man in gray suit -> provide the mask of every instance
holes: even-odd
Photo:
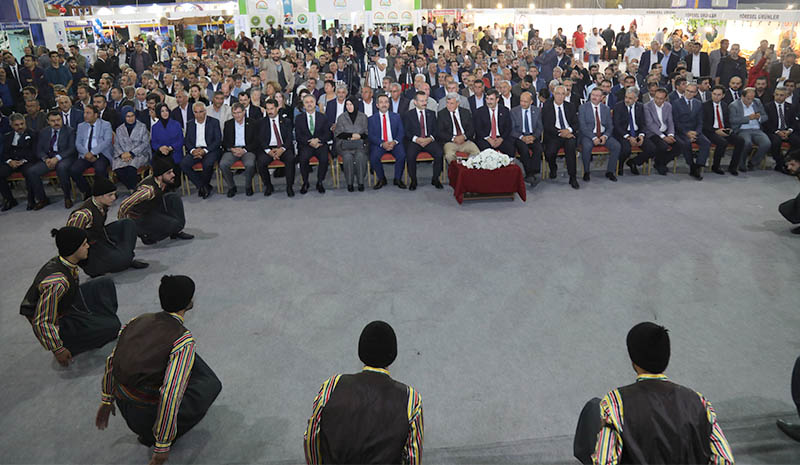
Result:
[[[667,99],[667,91],[659,87],[651,101],[644,105],[645,135],[656,147],[654,166],[659,175],[666,175],[668,162],[684,152],[683,143],[676,138],[671,106]]]
[[[456,81],[451,81],[446,84],[446,96],[439,100],[437,108],[440,110],[445,108],[446,104],[447,94],[452,93],[458,95],[459,99],[459,104],[458,106],[468,111],[469,113],[470,109],[469,102],[467,97],[459,93],[459,85]]]
[[[543,149],[540,141],[543,131],[540,108],[532,104],[534,98],[530,92],[524,91],[520,96],[520,104],[510,110],[512,125],[511,136],[514,141],[515,148],[520,157],[521,162],[525,170],[526,180],[532,187],[538,183],[536,176],[540,171]]]
[[[722,39],[720,42],[720,48],[716,50],[711,51],[709,54],[710,74],[709,74],[712,78],[716,76],[718,66],[722,58],[728,55],[729,39]]]
[[[695,98],[697,94],[697,84],[692,83],[686,86],[683,97],[671,102],[673,117],[676,133],[676,137],[684,147],[684,156],[687,164],[690,168],[690,176],[702,181],[701,169],[706,163],[710,150],[710,141],[702,134],[703,124],[703,115],[702,102]],[[699,147],[696,164],[694,160],[692,143],[696,143]]]
[[[584,167],[583,181],[590,181],[590,166],[592,155],[592,149],[597,146],[604,146],[609,152],[607,167],[605,176],[610,180],[616,182],[616,168],[621,148],[619,142],[612,137],[613,129],[613,121],[609,107],[602,102],[604,96],[602,90],[597,86],[590,92],[590,101],[582,104],[579,108],[578,116],[581,151],[581,156]]]
[[[729,106],[730,122],[733,133],[745,140],[743,155],[740,161],[739,171],[751,170],[760,163],[771,148],[770,138],[761,130],[761,123],[767,122],[767,115],[761,102],[755,98],[755,88],[749,87],[744,89],[739,100],[732,102]],[[747,163],[747,154],[751,153],[753,144],[758,146],[756,155]]]

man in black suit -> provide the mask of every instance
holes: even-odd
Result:
[[[800,65],[796,64],[796,57],[794,53],[790,51],[782,55],[781,61],[773,63],[768,67],[769,83],[769,87],[774,89],[775,88],[783,85],[783,83],[786,79],[790,79],[796,82],[800,79]]]
[[[578,125],[577,112],[565,100],[567,92],[565,86],[556,86],[553,93],[553,100],[546,102],[542,109],[542,119],[544,135],[545,156],[549,165],[550,173],[550,179],[555,179],[557,175],[557,167],[556,160],[559,149],[564,149],[565,155],[565,162],[569,176],[569,184],[575,189],[580,189],[576,176],[576,153]]]
[[[663,64],[665,57],[666,59],[666,69],[661,71],[663,75],[670,76],[675,70],[680,60],[677,53],[672,53],[672,45],[668,42],[662,45],[662,59],[658,62]]]
[[[27,210],[40,209],[47,205],[46,198],[41,198],[37,203],[30,177],[30,170],[36,162],[36,135],[26,127],[25,117],[17,112],[10,116],[11,131],[4,136],[2,153],[0,157],[0,192],[5,200],[1,211],[6,211],[18,205],[5,179],[15,172],[21,172],[25,177],[28,194]]]
[[[724,102],[729,105],[734,101],[740,99],[742,94],[742,78],[738,76],[732,76],[728,84],[728,88],[725,93],[723,99]],[[724,86],[724,82],[719,85]]]
[[[303,99],[304,111],[297,115],[294,126],[300,161],[300,168],[302,180],[301,194],[306,194],[309,188],[310,158],[316,157],[319,164],[317,170],[317,190],[321,193],[326,193],[323,184],[327,172],[329,160],[328,142],[331,138],[330,125],[324,114],[316,110],[316,99],[311,95],[306,94]]]
[[[71,208],[73,204],[71,197],[71,186],[69,170],[76,157],[75,132],[70,126],[63,126],[61,114],[58,110],[51,110],[47,116],[49,127],[42,129],[38,136],[36,153],[38,160],[29,170],[29,181],[37,197],[45,199],[45,193],[41,178],[51,170],[55,170],[64,195],[65,208]]]
[[[469,96],[468,99],[471,114],[475,114],[477,109],[485,105],[485,85],[483,79],[475,79],[472,85],[473,91],[473,95]]]
[[[192,120],[194,117],[192,106],[188,101],[188,96],[185,91],[181,90],[176,92],[176,96],[175,96],[178,106],[173,109],[170,114],[170,118],[180,123],[184,131],[186,130],[188,122]]]
[[[647,162],[655,153],[655,147],[645,134],[645,124],[643,104],[638,101],[638,91],[632,87],[625,90],[624,98],[615,105],[613,113],[613,135],[618,141],[621,147],[619,161],[619,176],[623,175],[624,165],[628,166],[632,175],[639,175],[638,167]],[[629,159],[632,153],[633,148],[640,148],[640,152],[636,157]]]
[[[644,51],[641,57],[638,72],[642,77],[646,77],[651,70],[653,65],[661,63],[664,54],[659,50],[660,46],[659,42],[654,40],[650,45],[650,50]]]
[[[3,101],[3,109],[13,109],[22,98],[18,80],[14,79],[10,73],[10,69],[6,68],[0,68],[0,84],[4,84],[8,86],[9,92],[11,95],[11,101]]]
[[[267,100],[265,105],[267,116],[257,122],[260,150],[256,153],[257,157],[256,161],[258,172],[264,184],[264,196],[269,196],[274,191],[269,172],[269,164],[275,161],[283,162],[285,166],[285,174],[287,189],[287,195],[292,196],[293,192],[292,188],[295,177],[295,162],[294,145],[292,139],[292,122],[287,120],[281,121],[277,101],[271,98]]]
[[[71,99],[67,96],[62,95],[57,97],[56,102],[62,118],[62,126],[68,126],[75,132],[79,123],[83,121],[83,112],[73,107],[72,104]]]
[[[711,99],[703,104],[703,133],[710,142],[715,145],[711,171],[722,176],[725,172],[719,167],[728,145],[734,145],[734,149],[729,167],[729,173],[737,177],[739,161],[743,151],[745,141],[739,136],[732,133],[728,109],[728,105],[723,98],[726,92],[723,86],[715,86],[711,93]]]
[[[698,42],[690,42],[687,47],[688,54],[684,59],[687,66],[687,71],[691,72],[694,77],[698,78],[701,76],[708,76],[710,72],[710,63],[708,54],[701,51],[702,45]]]
[[[504,106],[498,104],[498,99],[499,95],[496,89],[489,89],[486,93],[486,105],[480,108],[474,113],[475,139],[476,144],[480,150],[491,148],[509,156],[515,159],[515,147],[511,135],[511,125],[510,110]]]
[[[789,93],[785,87],[779,85],[774,92],[774,101],[763,105],[765,109],[768,119],[762,126],[763,131],[767,134],[771,142],[770,152],[775,162],[775,171],[787,174],[789,173],[785,166],[784,157],[782,151],[782,143],[790,143],[789,151],[797,150],[800,146],[800,135],[794,133],[798,125],[794,108],[785,101]]]
[[[112,130],[116,130],[120,123],[120,117],[116,111],[108,107],[106,99],[103,95],[99,94],[95,94],[92,99],[94,106],[98,108],[100,120],[101,119],[108,121],[111,125]]]
[[[118,113],[124,106],[129,106],[133,107],[134,103],[130,100],[126,99],[124,94],[122,88],[118,86],[113,86],[110,93],[111,99],[108,103],[109,108],[112,109]]]
[[[419,90],[414,98],[415,109],[407,111],[403,116],[403,125],[405,132],[406,163],[410,180],[409,190],[417,190],[417,181],[416,158],[419,153],[426,152],[434,158],[432,180],[432,185],[439,189],[443,188],[439,178],[443,168],[443,149],[440,143],[436,140],[434,135],[437,127],[436,113],[427,109],[428,98],[425,92]]]
[[[514,141],[515,149],[519,156],[525,172],[526,180],[532,187],[539,183],[536,176],[540,171],[543,149],[540,141],[543,131],[541,119],[541,111],[539,107],[532,104],[535,96],[524,90],[519,97],[521,103],[510,110],[512,125],[511,137]]]
[[[475,134],[471,114],[469,111],[459,106],[460,98],[458,94],[450,93],[445,96],[446,105],[444,109],[440,110],[437,116],[437,134],[436,139],[443,144],[443,148],[445,161],[448,164],[455,160],[458,152],[464,153],[468,155],[474,155],[480,152],[479,147],[470,139],[474,139]]]
[[[244,166],[246,193],[252,196],[252,182],[256,169],[257,153],[261,151],[257,130],[256,123],[246,118],[243,105],[237,102],[233,106],[231,111],[233,118],[225,122],[222,146],[223,146],[223,153],[219,166],[221,172],[227,188],[227,196],[230,198],[236,195],[237,191],[231,168],[236,161],[241,161]],[[291,186],[287,186],[287,190],[292,196]]]
[[[402,116],[409,109],[410,103],[409,99],[402,95],[402,88],[400,84],[396,83],[392,83],[390,87],[390,93],[389,110],[393,112],[397,113]]]
[[[198,189],[199,196],[204,199],[208,198],[214,190],[210,183],[212,177],[215,163],[220,159],[221,155],[220,149],[222,136],[218,120],[207,115],[207,110],[205,104],[201,102],[196,102],[192,105],[193,117],[187,124],[184,139],[185,155],[180,163],[181,170]],[[192,167],[197,163],[201,163],[202,171],[198,174]]]

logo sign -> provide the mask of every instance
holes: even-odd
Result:
[[[251,18],[251,24],[256,27],[257,27],[260,25],[261,21],[259,17],[255,16],[254,16],[252,17]]]
[[[381,12],[375,12],[374,16],[374,20],[377,22],[384,22],[384,20],[385,18],[383,13]]]
[[[270,15],[266,17],[266,23],[271,26],[276,22],[276,18],[274,16]]]
[[[284,16],[284,24],[290,25],[293,24],[293,19],[292,14],[288,13],[287,12]]]
[[[265,0],[257,0],[255,4],[255,8],[261,10],[267,10],[269,9],[268,2]]]
[[[401,15],[401,19],[405,21],[412,21],[412,16],[411,12],[407,11],[403,11]]]
[[[338,9],[343,9],[347,8],[347,0],[334,0],[334,7]]]
[[[300,14],[299,16],[298,14],[297,20],[299,24],[306,24],[308,21],[308,17],[304,14]]]
[[[397,21],[398,17],[398,13],[395,11],[390,11],[388,14],[388,19],[391,21]]]
[[[391,7],[391,0],[380,0],[379,5],[385,7]]]

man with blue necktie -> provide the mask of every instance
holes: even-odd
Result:
[[[112,129],[110,123],[99,118],[99,110],[93,105],[86,105],[84,109],[84,121],[78,125],[76,140],[76,148],[78,152],[78,159],[72,164],[70,175],[86,198],[91,197],[91,189],[83,174],[89,167],[94,168],[94,175],[107,178],[113,154],[112,143]]]
[[[403,169],[406,161],[406,155],[403,140],[405,134],[402,120],[399,114],[389,111],[389,96],[381,95],[378,99],[378,112],[372,115],[368,120],[368,133],[370,145],[370,162],[373,170],[378,180],[374,186],[375,190],[382,188],[387,182],[381,160],[384,154],[391,154],[395,157],[394,179],[393,184],[404,190],[406,186],[402,180]]]
[[[690,168],[690,176],[702,181],[701,169],[706,163],[710,150],[710,142],[703,132],[703,115],[702,102],[695,99],[697,92],[697,84],[693,83],[687,86],[684,97],[676,100],[672,104],[672,111],[676,137],[683,145],[683,153],[687,164]],[[695,164],[692,144],[697,144],[699,149]]]
[[[543,131],[540,108],[532,104],[534,97],[529,91],[523,91],[520,96],[520,105],[512,108],[510,113],[512,124],[511,137],[514,141],[516,151],[524,168],[526,180],[532,187],[538,183],[536,176],[540,171],[543,150],[540,141]]]
[[[638,101],[638,91],[634,88],[628,88],[625,92],[623,101],[618,102],[614,109],[613,115],[614,121],[613,136],[620,144],[620,154],[618,175],[623,175],[623,165],[627,164],[632,175],[639,175],[638,167],[645,163],[654,156],[656,148],[653,143],[646,137],[644,119],[644,105]],[[629,161],[633,148],[640,148],[640,153]]]

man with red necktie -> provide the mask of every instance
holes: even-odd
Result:
[[[388,184],[381,161],[384,154],[391,154],[395,157],[394,179],[393,184],[404,190],[406,186],[402,180],[403,169],[406,161],[405,148],[403,142],[405,131],[400,115],[389,111],[389,96],[382,95],[377,99],[378,111],[368,119],[368,133],[370,145],[370,162],[377,179],[374,189],[379,189]]]
[[[477,109],[474,114],[475,132],[475,138],[476,144],[481,151],[490,148],[514,158],[515,154],[515,148],[511,133],[512,126],[510,115],[510,110],[503,105],[498,105],[499,93],[494,89],[490,89],[486,91],[485,100],[485,105]]]

